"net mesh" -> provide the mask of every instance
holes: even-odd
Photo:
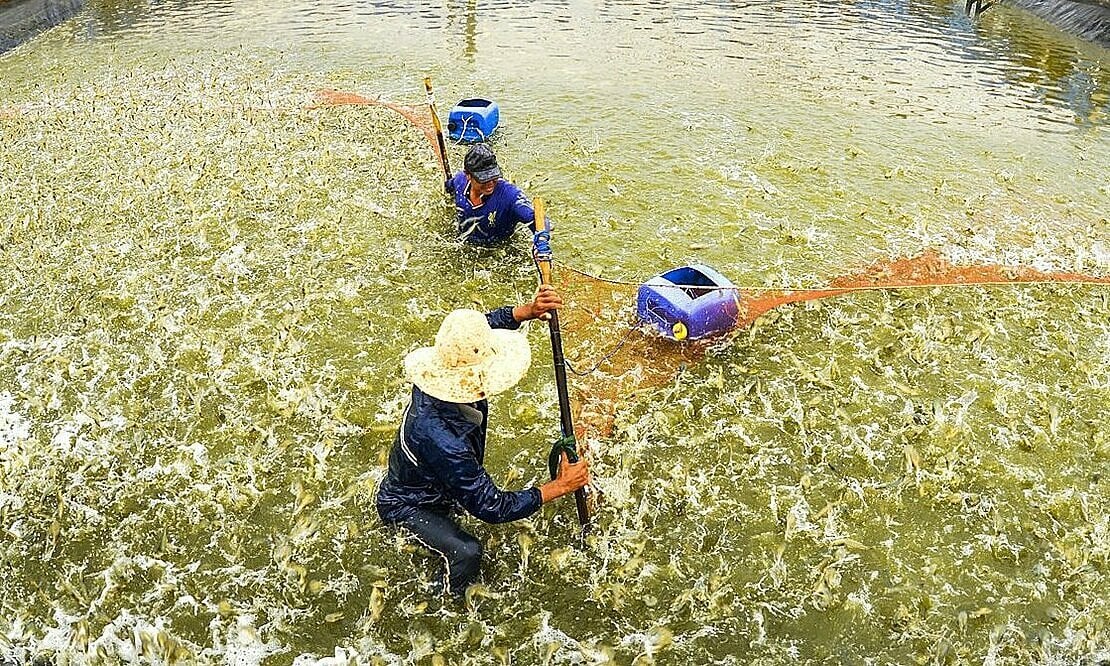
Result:
[[[653,328],[641,327],[636,314],[637,283],[603,279],[557,262],[554,280],[566,303],[560,314],[565,353],[572,376],[571,387],[576,429],[580,441],[603,440],[611,434],[617,410],[637,397],[672,382],[681,368],[698,362],[712,345],[727,344],[730,338],[773,309],[791,304],[846,295],[861,291],[942,287],[976,287],[1043,283],[1110,284],[1110,278],[1071,272],[1046,272],[1027,267],[994,265],[954,265],[934,251],[917,256],[878,262],[857,273],[836,277],[825,287],[787,290],[744,286],[737,287],[740,310],[734,330],[708,340],[675,341],[655,333]]]
[[[640,325],[636,312],[637,282],[604,279],[555,260],[554,284],[563,296],[566,305],[560,314],[566,360],[571,377],[570,386],[576,434],[580,442],[599,441],[611,436],[616,414],[623,405],[674,380],[679,369],[700,361],[711,346],[723,344],[769,311],[790,304],[847,295],[859,291],[946,287],[977,287],[1047,283],[1109,285],[1110,277],[1073,272],[1045,272],[1030,267],[981,264],[956,266],[932,250],[917,256],[877,262],[859,272],[837,277],[821,288],[770,289],[756,284],[735,286],[740,307],[735,329],[713,339],[674,341]],[[401,105],[347,92],[323,90],[316,92],[314,108],[353,105],[376,105],[395,110],[424,133],[437,157],[441,156],[429,108]],[[695,293],[715,289],[692,285],[676,285]]]
[[[356,93],[339,91],[328,89],[317,90],[314,96],[314,103],[309,108],[324,108],[342,106],[378,106],[390,109],[400,114],[414,126],[422,131],[431,145],[433,151],[438,159],[442,159],[429,108],[409,106],[367,97]]]

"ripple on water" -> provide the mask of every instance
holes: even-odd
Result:
[[[488,251],[456,246],[425,139],[388,110],[369,108],[304,110],[323,86],[420,104],[418,66],[432,69],[448,95],[479,86],[508,101],[499,154],[513,177],[549,199],[560,257],[632,281],[689,260],[707,260],[738,281],[771,288],[821,285],[879,260],[936,247],[956,263],[988,262],[1107,274],[1104,137],[1032,118],[1037,111],[1071,122],[1063,108],[1026,95],[1072,71],[1051,40],[1004,48],[1003,9],[970,26],[947,6],[860,6],[607,3],[595,9],[503,2],[475,12],[391,3],[212,11],[207,3],[91,13],[0,60],[14,91],[0,149],[0,423],[2,648],[140,659],[286,663],[312,660],[456,663],[717,663],[857,660],[1040,663],[1105,654],[1107,521],[1104,469],[1110,443],[1100,426],[1110,384],[1106,294],[1080,286],[865,294],[779,309],[690,361],[680,353],[644,354],[626,380],[663,379],[624,404],[592,404],[614,429],[592,443],[603,502],[594,536],[577,546],[572,511],[560,502],[521,524],[472,527],[487,546],[486,583],[459,604],[437,598],[427,554],[376,523],[372,496],[406,395],[398,359],[430,338],[445,311],[472,302],[489,307],[526,296],[534,280],[524,244]],[[556,427],[549,361],[537,352],[533,373],[494,405],[489,464],[513,488],[543,479],[542,456]],[[615,288],[588,337],[568,329],[568,351],[595,361],[628,323],[629,301]],[[1105,103],[1094,75],[1092,123]],[[949,19],[946,37],[922,30]],[[183,37],[163,47],[162,29]]]

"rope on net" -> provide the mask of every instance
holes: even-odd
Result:
[[[731,336],[774,308],[789,304],[856,293],[931,288],[977,288],[1053,284],[1068,284],[1091,287],[1110,286],[1110,277],[1068,272],[1044,272],[1026,267],[991,265],[954,266],[932,251],[918,256],[877,263],[861,272],[835,278],[823,287],[775,287],[747,284],[724,287],[683,286],[687,289],[707,292],[721,290],[736,291],[742,309],[731,332],[715,338],[678,343],[664,339],[641,327],[633,311],[639,282],[597,276],[566,263],[558,261],[560,286],[564,293],[563,323],[572,344],[567,356],[583,369],[571,368],[578,377],[579,427],[601,438],[610,434],[618,405],[637,393],[658,388],[673,380],[676,371],[697,362],[712,347],[727,344]],[[584,354],[603,346],[607,349],[592,362],[583,361]],[[609,344],[621,327],[625,332],[616,344]]]
[[[580,389],[576,433],[583,437],[585,429],[605,437],[611,429],[617,403],[639,392],[655,388],[673,379],[673,371],[699,359],[710,346],[729,340],[728,335],[714,339],[660,344],[660,338],[644,332],[629,311],[634,307],[635,293],[603,304],[598,285],[634,292],[641,283],[597,276],[558,260],[560,289],[572,290],[567,274],[580,280],[585,305],[569,299],[561,314],[566,330],[579,334],[581,348],[591,346],[587,331],[594,330],[611,339],[613,329],[624,328],[622,337],[591,363],[584,363],[579,371],[572,362],[577,352],[573,349],[565,361],[567,369],[594,387]],[[767,312],[782,305],[870,291],[887,291],[929,288],[976,288],[1066,283],[1081,286],[1108,286],[1110,278],[1071,272],[1043,272],[1032,268],[995,265],[954,266],[932,251],[918,256],[877,263],[860,273],[839,277],[822,286],[779,287],[741,283],[728,287],[681,285],[685,290],[707,292],[721,290],[736,291],[741,310],[733,332],[746,327]],[[424,133],[438,156],[442,155],[426,110],[333,90],[320,90],[309,109],[350,105],[384,106],[400,114]],[[603,368],[607,370],[604,387],[588,378]],[[630,359],[622,365],[616,359],[622,350]]]

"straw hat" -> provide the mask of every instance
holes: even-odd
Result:
[[[404,360],[406,378],[427,394],[444,401],[456,403],[475,402],[509,389],[522,379],[530,364],[530,347],[524,334],[502,329],[491,329],[484,314],[474,310],[462,309],[453,311],[446,316],[437,333],[434,346],[420,348],[408,354]]]

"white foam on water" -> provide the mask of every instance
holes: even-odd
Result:
[[[360,663],[356,651],[346,648],[340,647],[336,647],[333,655],[322,657],[312,654],[301,654],[293,660],[293,666],[356,666]]]
[[[246,645],[231,645],[226,647],[222,654],[222,662],[228,666],[259,666],[266,657],[278,651],[279,647],[273,644],[255,643]]]
[[[247,250],[245,244],[240,243],[232,246],[218,257],[212,268],[214,274],[219,277],[235,283],[240,279],[249,278],[252,272],[250,265],[254,260],[253,254]]]
[[[238,616],[235,626],[229,627],[225,630],[222,640],[217,643],[212,650],[205,651],[210,655],[219,657],[220,661],[228,666],[259,666],[267,657],[280,651],[282,646],[272,641],[263,641],[256,626],[256,617],[249,613]]]
[[[16,408],[16,399],[8,391],[0,392],[0,456],[4,450],[30,438],[31,424]]]
[[[16,398],[8,392],[0,392],[0,471],[14,471],[20,467],[20,445],[30,441],[32,423],[22,415],[18,409]],[[16,511],[23,509],[26,503],[22,496],[0,490],[0,508],[8,507]],[[17,525],[7,525],[8,529],[18,531]]]
[[[551,613],[545,612],[541,616],[540,627],[534,632],[531,643],[541,655],[546,654],[551,655],[542,663],[553,664],[578,664],[583,663],[584,657],[581,644],[576,640],[561,630],[550,626]]]
[[[1110,647],[1090,652],[1083,650],[1077,650],[1076,647],[1065,642],[1059,642],[1048,646],[1042,659],[1037,662],[1037,666],[1101,666],[1110,662]]]
[[[69,615],[58,609],[54,610],[54,619],[57,625],[47,630],[42,639],[38,643],[37,647],[39,651],[47,650],[55,652],[65,652],[69,650],[73,634],[73,624],[79,620],[78,616]]]

